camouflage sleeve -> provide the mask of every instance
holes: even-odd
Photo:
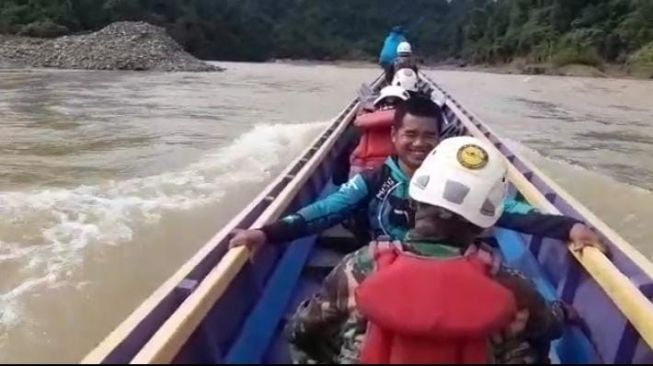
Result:
[[[502,267],[497,276],[498,281],[512,290],[517,300],[518,306],[529,310],[529,319],[525,330],[524,337],[530,340],[540,339],[553,340],[561,337],[564,330],[565,321],[566,317],[565,304],[560,301],[549,302],[538,291],[536,285],[519,271],[505,267]]]
[[[321,289],[312,297],[302,302],[285,327],[285,332],[289,342],[312,360],[331,363],[338,354],[341,340],[340,338],[341,328],[350,315],[350,308],[353,303],[353,291],[372,268],[372,262],[368,253],[369,249],[365,247],[355,252],[345,256],[323,281]]]

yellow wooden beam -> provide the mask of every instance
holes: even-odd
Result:
[[[214,269],[210,272],[194,291],[175,311],[172,315],[130,362],[131,364],[170,363],[177,354],[186,341],[198,327],[206,315],[212,307],[224,293],[248,259],[247,248],[240,247],[229,250]]]

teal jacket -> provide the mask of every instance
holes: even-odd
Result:
[[[315,234],[334,226],[359,213],[364,213],[366,225],[372,239],[385,235],[392,240],[403,240],[409,228],[413,213],[408,204],[408,189],[409,177],[399,168],[396,157],[389,157],[382,167],[356,175],[334,192],[322,200],[317,201],[278,221],[261,228],[271,242],[286,242],[311,234]],[[538,213],[531,205],[509,198],[505,203],[504,212],[497,223],[497,226],[532,235],[567,240],[571,227],[580,221],[564,216]]]
[[[386,38],[383,45],[379,58],[379,63],[384,67],[388,67],[393,64],[398,55],[397,50],[398,44],[407,40],[403,34],[404,33],[398,32],[393,30]]]

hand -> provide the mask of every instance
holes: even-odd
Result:
[[[525,330],[526,326],[528,322],[530,313],[528,309],[522,309],[517,312],[514,317],[512,321],[506,329],[506,332],[509,337],[514,337]]]
[[[601,242],[599,238],[594,231],[585,225],[581,223],[576,223],[572,228],[569,233],[569,238],[572,242],[571,248],[572,250],[582,252],[582,249],[589,246],[594,247],[598,249],[603,253],[607,253],[607,247]]]
[[[240,246],[245,246],[252,252],[257,248],[262,245],[266,243],[267,238],[264,232],[260,230],[252,230],[234,229],[231,233],[233,236],[229,242],[229,248],[232,248]]]
[[[561,301],[559,302],[564,313],[565,322],[573,324],[577,324],[578,323],[582,320],[580,316],[573,306],[564,302]]]

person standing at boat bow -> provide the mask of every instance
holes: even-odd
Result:
[[[291,353],[295,363],[431,364],[508,363],[530,364],[548,362],[548,356],[531,343],[534,339],[549,341],[561,337],[564,322],[575,315],[560,301],[548,303],[528,280],[502,266],[499,259],[479,241],[478,236],[485,229],[494,225],[501,214],[507,189],[505,161],[478,139],[466,136],[446,139],[429,155],[410,181],[409,197],[416,210],[415,220],[405,239],[399,242],[376,242],[345,257],[324,280],[321,289],[312,297],[302,303],[283,329],[291,345]]]
[[[398,55],[397,52],[398,45],[402,42],[408,42],[404,34],[405,32],[403,26],[394,26],[389,34],[386,38],[379,56],[379,63],[385,72],[386,83],[390,84],[393,77],[393,65]]]
[[[251,250],[266,243],[285,243],[309,235],[319,233],[356,215],[361,210],[365,211],[367,220],[365,228],[356,231],[368,233],[368,237],[359,237],[360,246],[383,235],[393,240],[403,240],[415,214],[408,204],[408,183],[412,175],[439,141],[439,130],[442,125],[442,110],[429,98],[414,94],[406,101],[397,105],[391,134],[397,155],[387,158],[385,164],[378,168],[357,174],[332,194],[303,208],[296,212],[257,229],[247,230],[235,229],[229,246],[247,245]],[[536,236],[553,238],[564,241],[570,240],[583,245],[593,245],[598,242],[597,236],[581,222],[566,216],[543,214],[536,211],[530,206],[514,200],[507,200],[504,212],[497,222],[497,226]]]
[[[397,56],[389,68],[386,72],[386,77],[394,80],[397,71],[403,69],[409,69],[414,71],[417,75],[418,71],[416,57],[414,56],[411,44],[407,42],[401,42],[397,47]]]

